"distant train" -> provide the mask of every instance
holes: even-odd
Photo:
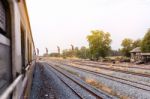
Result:
[[[29,93],[27,93],[30,88],[31,84],[30,79],[31,81],[32,76],[32,72],[34,68],[34,65],[36,57],[35,48],[31,30],[30,25],[26,4],[25,0],[0,0],[0,98],[8,98],[18,99],[22,97],[22,94],[26,94],[27,97]]]

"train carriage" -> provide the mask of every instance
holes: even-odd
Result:
[[[30,85],[31,82],[28,81],[32,78],[28,77],[33,74],[32,73],[31,70],[35,67],[33,66],[31,66],[31,67],[30,71],[27,66],[31,65],[31,61],[33,65],[35,58],[35,49],[32,34],[30,26],[29,18],[28,16],[26,4],[25,0],[0,0],[0,93],[1,97],[8,97],[8,96],[12,98],[17,99],[23,94],[24,90],[22,90],[24,86],[28,87],[30,87],[25,85]],[[11,86],[17,78],[18,78],[18,82],[14,87]],[[8,90],[12,87],[14,89],[12,90]],[[19,79],[18,77],[20,77],[20,79]]]

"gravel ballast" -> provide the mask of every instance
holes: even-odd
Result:
[[[55,65],[52,69],[52,67],[46,63],[45,66],[47,65],[46,69],[47,68],[50,68],[52,70],[57,74],[55,75],[59,75],[59,77],[63,78],[66,83],[68,83],[68,85],[69,85],[84,99],[99,99],[99,97],[103,99],[119,99],[115,97],[106,93],[95,88],[88,84],[78,77],[64,70],[61,70],[63,69],[57,67],[57,69],[59,71],[54,70],[54,68],[55,67],[56,69]],[[66,75],[68,76],[66,77],[59,72],[60,71]],[[93,93],[94,93],[96,94],[96,98],[95,95],[93,97]],[[90,92],[86,90],[86,89],[90,90]],[[76,83],[77,81],[78,83],[78,84]],[[82,88],[81,86],[82,84]],[[84,89],[83,87],[84,85]],[[67,78],[68,77],[70,78]]]
[[[41,64],[37,63],[36,66],[34,73],[34,77],[33,79],[31,92],[30,99],[81,99],[75,94],[74,93],[74,92],[63,83],[51,70],[48,70],[42,67]]]
[[[79,75],[82,79],[82,77],[86,78],[90,78],[94,79],[98,82],[102,83],[107,86],[111,88],[113,90],[114,90],[120,94],[123,95],[127,96],[133,99],[150,99],[150,93],[149,91],[145,91],[140,89],[135,88],[131,86],[116,82],[105,78],[96,76],[92,74],[84,72],[80,70],[75,69],[70,67],[65,67],[67,66],[59,65],[62,67],[70,71],[72,71]]]

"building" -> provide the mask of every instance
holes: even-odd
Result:
[[[146,63],[150,63],[150,53],[141,53],[142,60]]]
[[[141,59],[140,52],[141,54],[141,50],[140,47],[138,47],[134,48],[134,49],[130,51],[131,55],[131,62],[139,61]]]
[[[146,62],[144,63],[150,62],[150,53],[142,53],[141,48],[139,47],[138,47],[134,48],[134,49],[130,51],[131,55],[131,62],[136,62],[141,61]]]

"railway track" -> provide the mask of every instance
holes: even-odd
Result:
[[[145,84],[137,82],[130,80],[129,80],[122,78],[116,77],[102,73],[101,73],[94,71],[81,68],[72,66],[67,64],[62,64],[62,65],[70,67],[75,69],[89,73],[95,75],[99,77],[101,77],[114,81],[127,85],[131,86],[135,88],[150,92],[150,85]],[[55,64],[55,65],[60,67],[60,66]]]
[[[117,67],[129,68],[136,69],[149,70],[150,70],[150,67],[143,67],[135,66],[129,67],[131,66],[125,66],[118,64],[112,64],[112,66]],[[81,61],[73,61],[71,62],[77,63],[81,63],[90,64],[88,63],[95,65],[110,65],[110,63],[102,63],[87,61],[89,62],[83,61],[85,62]]]
[[[79,96],[80,99],[94,99],[94,98],[90,98],[92,97],[96,97],[95,98],[96,99],[117,99],[117,98],[106,93],[98,90],[94,88],[89,85],[88,85],[84,82],[80,80],[78,80],[80,79],[71,74],[63,70],[62,69],[62,68],[54,66],[51,64],[47,64],[53,69],[55,69],[53,70],[57,72],[55,72],[58,78],[66,85],[78,96]],[[73,83],[77,84],[80,88],[84,89],[87,93],[90,93],[88,94],[92,96],[91,97],[89,98],[87,96],[87,98],[84,96],[74,88],[71,86],[70,86],[69,82],[67,82],[64,80],[64,77],[71,80]],[[63,75],[61,76],[59,75]],[[64,76],[63,78],[62,76],[63,76]]]
[[[140,76],[146,77],[150,77],[150,74],[140,73],[135,72],[131,71],[123,70],[114,68],[110,68],[105,66],[96,66],[89,64],[75,63],[75,64],[83,66],[88,66],[98,68],[112,71],[124,73],[129,74]]]

